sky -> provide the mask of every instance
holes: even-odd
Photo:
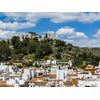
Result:
[[[35,32],[39,34],[40,35],[42,35],[48,32],[55,33],[58,39],[64,40],[64,41],[72,43],[74,45],[82,47],[100,47],[100,13],[96,12],[1,12],[0,15],[0,40],[5,39],[11,38],[12,36],[16,35],[20,35],[20,32]]]

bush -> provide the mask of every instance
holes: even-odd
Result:
[[[21,65],[16,65],[18,66],[16,67],[21,69],[23,66]]]
[[[40,64],[39,66],[36,62],[35,65],[35,67],[38,68],[40,67]]]

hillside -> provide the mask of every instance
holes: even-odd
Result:
[[[39,37],[26,37],[22,39],[19,39],[21,38],[17,36],[13,36],[12,38],[6,41],[2,40],[1,42],[0,40],[0,61],[15,61],[17,60],[22,61],[24,62],[29,60],[31,61],[40,60],[55,59],[59,60],[64,61],[72,60],[74,65],[79,65],[83,63],[83,62],[87,64],[87,63],[92,64],[95,66],[99,64],[98,63],[100,60],[100,48],[81,48],[73,45],[69,43],[67,44],[63,41],[55,39],[50,39],[46,37],[43,38],[45,39],[41,39],[40,35]]]

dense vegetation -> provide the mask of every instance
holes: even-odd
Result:
[[[56,40],[46,38],[46,36],[44,40],[39,41],[37,37],[33,38],[29,38],[27,37],[22,40],[24,41],[20,41],[20,38],[17,36],[13,36],[12,38],[6,41],[3,41],[5,40],[0,41],[0,61],[10,61],[14,60],[12,61],[21,60],[19,61],[24,60],[37,60],[44,59],[42,60],[52,59],[56,59],[64,61],[72,60],[74,65],[80,66],[78,65],[81,65],[84,61],[87,65],[88,63],[93,65],[95,66],[99,64],[98,63],[100,60],[100,48],[82,48],[74,46],[73,45],[69,43],[67,44],[63,41],[55,39]]]

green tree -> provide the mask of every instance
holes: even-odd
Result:
[[[36,50],[35,54],[35,58],[36,60],[39,59],[43,58],[43,52],[41,46],[39,46]]]
[[[36,69],[37,68],[42,67],[36,63],[35,64]]]
[[[21,65],[17,65],[17,68],[21,68],[20,69],[24,67]]]
[[[33,66],[33,62],[32,61],[28,61],[30,62],[27,62],[27,66],[29,67]]]
[[[51,54],[52,53],[52,49],[50,45],[47,43],[42,42],[38,47],[36,50],[35,55],[35,59],[39,59],[43,58],[43,57]]]
[[[70,43],[68,43],[67,46],[68,51],[71,51],[73,49],[73,45]]]
[[[60,40],[56,40],[55,47],[65,46],[67,44],[65,42]]]
[[[11,55],[11,51],[8,44],[4,41],[0,41],[0,61],[5,61],[9,60],[9,58]]]
[[[61,53],[57,52],[59,53],[56,53],[55,57],[57,58],[55,59],[61,59]]]
[[[13,46],[15,49],[19,49],[20,47],[20,40],[18,36],[13,36],[11,40],[11,42]]]
[[[42,43],[41,46],[44,57],[46,55],[48,55],[52,53],[52,49],[50,45],[48,44],[50,43]]]
[[[23,53],[21,53],[17,55],[17,57],[19,60],[23,60],[21,59],[24,57]]]
[[[23,55],[27,55],[28,53],[28,48],[27,47],[23,47],[22,49],[21,47],[21,52]]]
[[[26,36],[23,40],[23,46],[26,47],[29,45],[29,38],[27,37]]]
[[[28,48],[29,48],[29,53],[33,53],[37,51],[36,50],[38,46],[39,43],[33,40],[30,40]]]
[[[47,60],[50,58],[48,56],[43,56],[45,57],[42,59]]]

